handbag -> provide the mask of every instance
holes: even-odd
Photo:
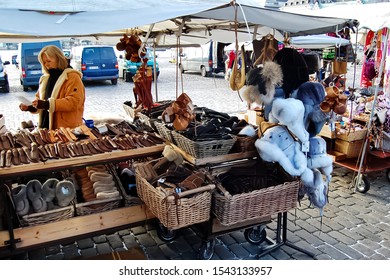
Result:
[[[347,72],[347,61],[336,59],[332,62],[332,73],[335,74],[339,75],[342,74],[346,74]]]

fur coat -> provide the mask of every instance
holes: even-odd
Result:
[[[65,127],[74,128],[83,124],[83,119],[85,96],[85,89],[82,80],[82,74],[78,71],[70,68],[66,68],[58,79],[53,89],[52,95],[48,100],[50,104],[49,110],[49,129],[56,129],[60,127]],[[48,83],[49,75],[45,74],[40,78],[38,91],[35,97],[44,100],[46,88]],[[41,127],[42,121],[42,117],[41,110],[38,110],[39,114],[39,121],[38,126]]]

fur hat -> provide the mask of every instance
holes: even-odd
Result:
[[[304,108],[303,103],[299,100],[292,98],[282,99],[284,98],[276,98],[273,102],[271,112],[269,116],[269,122],[276,122],[286,126],[301,142],[307,142],[309,138],[309,134],[305,129],[303,121],[304,113]]]
[[[320,209],[320,213],[322,217],[322,213],[323,209],[324,208],[327,202],[327,185],[325,185],[323,181],[321,172],[317,169],[313,169],[313,179],[312,183],[308,183],[310,184],[304,182],[304,189],[311,203],[312,204],[316,207]]]
[[[293,137],[290,134],[286,127],[277,125],[267,129],[264,133],[262,137],[255,142],[255,146],[261,158],[266,161],[271,162],[278,162],[286,172],[292,176],[300,176],[304,171],[307,167],[307,160],[305,155],[301,151],[299,142],[295,141]]]
[[[307,65],[301,53],[296,50],[292,48],[282,48],[275,56],[273,60],[281,66],[283,75],[283,88],[286,94],[286,98],[290,97],[291,92],[296,89],[303,83],[309,81],[309,74]]]
[[[324,100],[325,96],[325,90],[322,84],[318,82],[305,82],[299,86],[296,95],[296,99],[301,100],[304,106],[304,116],[303,120],[305,128],[308,132],[311,138],[312,137],[318,134],[329,117],[329,113],[325,113],[320,110],[320,103]]]
[[[256,68],[249,71],[246,78],[247,87],[243,93],[243,97],[246,101],[251,103],[255,102],[258,104],[270,104],[274,97],[275,91],[275,87],[282,84],[283,78],[282,70],[280,66],[276,63],[272,61],[266,61],[263,67]]]

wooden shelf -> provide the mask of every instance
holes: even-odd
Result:
[[[75,157],[63,159],[51,159],[45,162],[25,164],[10,167],[0,168],[0,178],[5,177],[15,177],[32,173],[65,169],[71,167],[91,165],[101,163],[118,161],[131,159],[132,158],[143,157],[151,155],[156,154],[163,151],[165,144],[161,144],[153,146],[128,150],[116,150],[109,152],[104,153],[85,156]]]
[[[180,152],[184,159],[188,161],[190,163],[197,166],[211,164],[237,160],[255,157],[259,155],[258,154],[256,150],[246,152],[236,153],[229,154],[211,157],[203,158],[196,158],[189,154],[184,151],[175,145],[173,144],[169,144],[174,147],[176,151]]]
[[[20,242],[15,244],[16,249],[27,249],[54,243],[71,238],[69,237],[75,238],[83,236],[90,236],[112,229],[124,227],[133,224],[145,221],[155,217],[144,204],[134,206],[115,209],[109,211],[83,216],[79,216],[60,221],[45,224],[14,229],[14,239],[20,239]],[[0,231],[0,249],[7,246],[6,242],[10,240],[9,231],[5,230]]]

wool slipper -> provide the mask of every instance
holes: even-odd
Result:
[[[106,172],[94,172],[90,177],[91,181],[95,182],[110,183],[113,181],[113,176],[110,174]]]
[[[58,184],[59,180],[55,178],[49,178],[43,183],[42,188],[42,198],[47,202],[51,202],[56,196],[56,185]]]
[[[67,180],[61,180],[56,186],[56,196],[58,203],[59,206],[64,207],[68,206],[70,203],[75,197],[76,193],[75,188],[73,183]]]
[[[36,179],[34,179],[29,181],[26,185],[27,189],[27,196],[31,203],[33,208],[34,212],[37,213],[43,212],[47,210],[47,205],[46,201],[42,198],[42,186],[41,182]]]
[[[15,208],[16,212],[19,216],[23,216],[27,214],[28,214],[30,208],[28,199],[27,198],[27,190],[26,185],[22,184],[21,184],[14,188],[12,190],[12,194],[15,205]]]
[[[120,196],[119,192],[117,190],[114,190],[110,191],[105,191],[97,193],[96,196],[97,199],[106,199],[115,198]]]

